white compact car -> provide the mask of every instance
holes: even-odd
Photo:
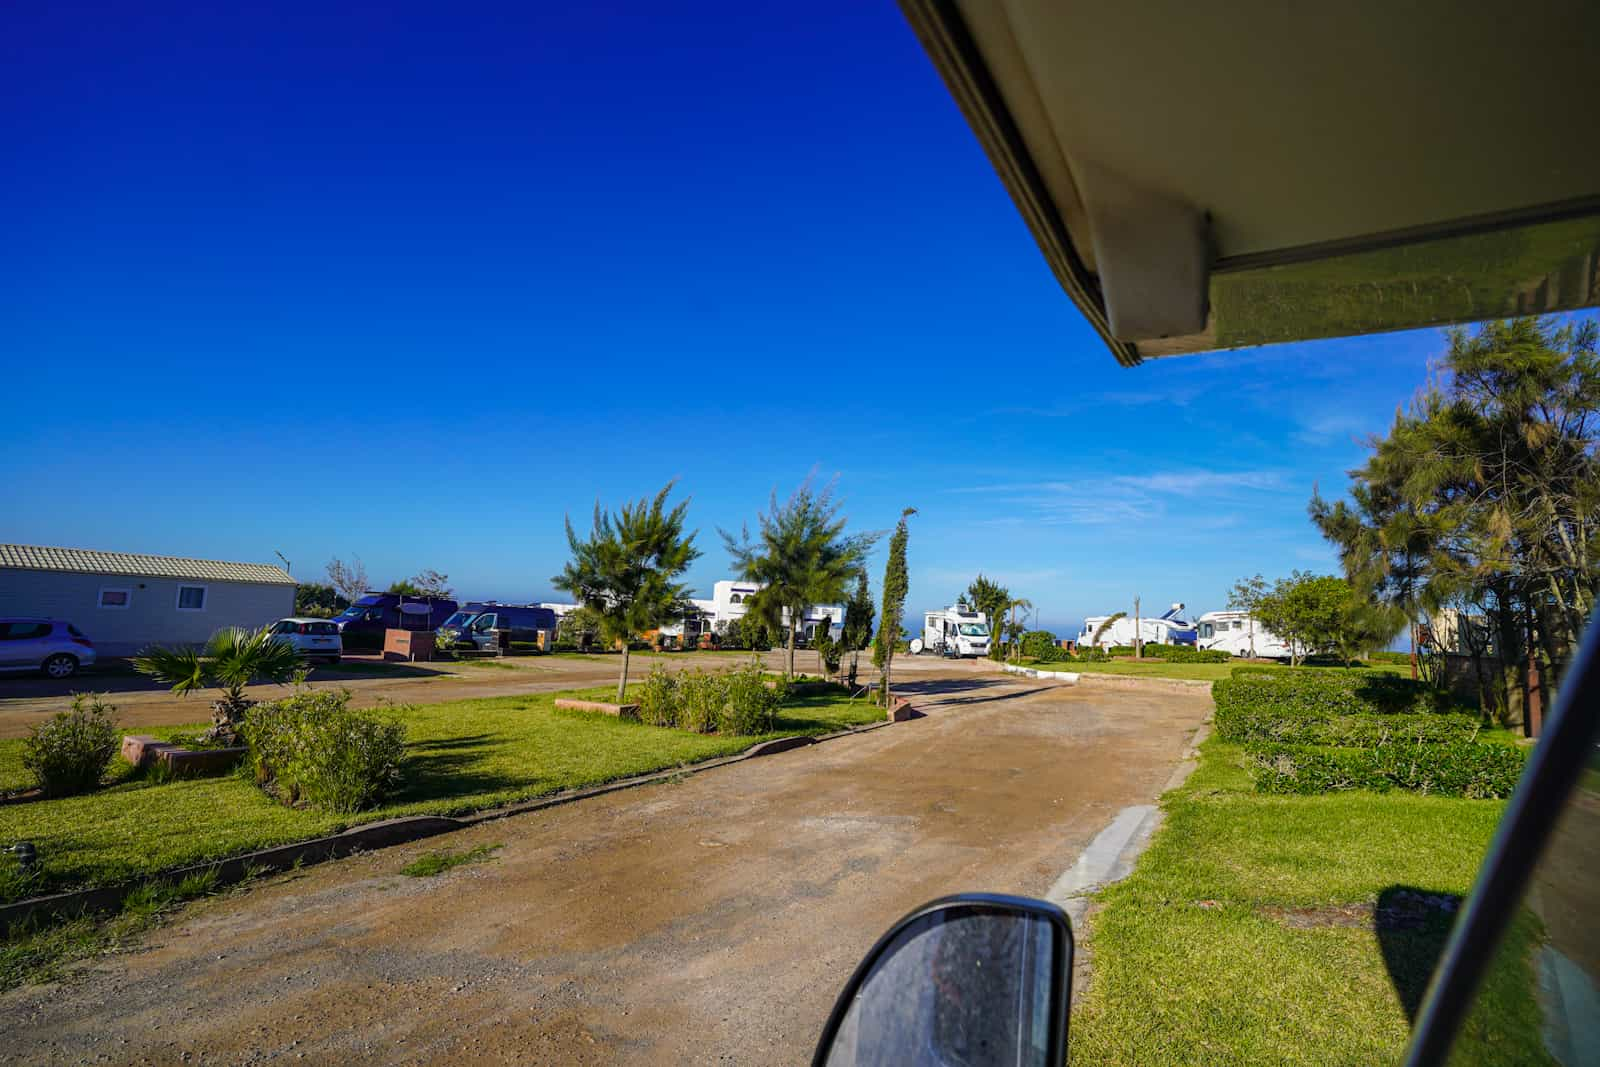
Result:
[[[0,618],[0,671],[41,671],[50,678],[63,679],[71,676],[81,668],[95,664],[96,654],[92,642],[71,623],[61,620],[38,618]]]
[[[280,620],[272,625],[269,630],[274,639],[292,645],[308,658],[321,658],[335,664],[340,662],[342,655],[342,639],[337,624],[327,619],[292,617]]]

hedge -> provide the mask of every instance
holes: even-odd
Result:
[[[1409,712],[1382,714],[1370,712],[1332,715],[1285,714],[1234,709],[1225,717],[1219,712],[1216,718],[1217,734],[1225,740],[1238,743],[1270,742],[1283,744],[1358,747],[1372,747],[1399,742],[1420,743],[1471,742],[1483,725],[1476,716],[1457,713]]]
[[[1256,792],[1275,794],[1317,794],[1354,789],[1368,789],[1381,792],[1397,789],[1435,795],[1481,799],[1510,796],[1527,760],[1523,749],[1501,744],[1458,742],[1445,744],[1390,743],[1368,748],[1324,748],[1295,745],[1251,745],[1246,747]]]
[[[1367,713],[1445,712],[1457,710],[1449,695],[1425,683],[1379,671],[1274,669],[1243,666],[1235,669],[1229,678],[1215,681],[1212,691],[1217,710],[1217,725],[1220,733],[1225,719],[1235,712],[1322,716]]]

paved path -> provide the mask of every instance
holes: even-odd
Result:
[[[860,956],[895,918],[927,898],[967,889],[1042,895],[1121,808],[1154,800],[1211,705],[1204,694],[1076,689],[963,673],[907,677],[927,717],[854,737],[480,827],[462,834],[314,868],[238,896],[196,906],[134,953],[103,962],[68,986],[23,988],[0,997],[0,1063],[189,1062],[580,1063],[805,1063],[832,999]],[[502,843],[497,860],[427,880],[400,877],[396,870],[423,850]]]

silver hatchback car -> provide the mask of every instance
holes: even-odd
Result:
[[[51,678],[64,679],[73,675],[81,668],[93,665],[97,656],[92,641],[68,621],[38,618],[0,618],[0,671],[41,671]]]

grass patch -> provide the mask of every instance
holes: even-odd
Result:
[[[150,882],[135,889],[125,900],[120,911],[111,916],[81,915],[64,922],[41,924],[29,921],[11,928],[0,944],[0,993],[23,984],[58,980],[70,963],[128,946],[138,936],[186,901],[216,892],[215,871],[206,871],[175,882]]]
[[[428,852],[400,869],[400,874],[410,877],[429,877],[436,876],[456,867],[488,861],[503,846],[499,844],[477,846],[471,849],[458,851],[446,849]]]
[[[1073,1018],[1073,1060],[1109,1064],[1304,1064],[1396,1062],[1454,912],[1412,903],[1428,897],[1460,898],[1467,893],[1504,807],[1504,801],[1351,792],[1320,796],[1264,796],[1253,793],[1241,748],[1212,737],[1202,746],[1200,764],[1186,785],[1162,798],[1167,821],[1128,879],[1103,891],[1086,939],[1093,952],[1093,979]],[[1493,982],[1500,1002],[1487,1026],[1518,1050],[1540,1048],[1529,953],[1538,933],[1523,923],[1521,943]]]
[[[756,737],[707,735],[647,726],[600,714],[554,710],[553,701],[558,694],[608,700],[615,689],[603,687],[563,694],[546,693],[448,702],[407,708],[402,716],[409,733],[402,785],[384,806],[352,816],[285,808],[240,776],[183,780],[157,786],[125,769],[114,785],[84,796],[9,805],[0,810],[7,840],[35,841],[40,858],[39,892],[116,882],[160,871],[332,833],[358,823],[412,814],[459,814],[734,754],[763,739],[801,734],[816,735],[879,719],[882,713],[866,701],[822,694],[789,702],[781,709],[772,731]],[[19,740],[0,741],[1,773],[20,779]],[[0,900],[21,895],[0,884]],[[144,731],[161,735],[194,727]]]

